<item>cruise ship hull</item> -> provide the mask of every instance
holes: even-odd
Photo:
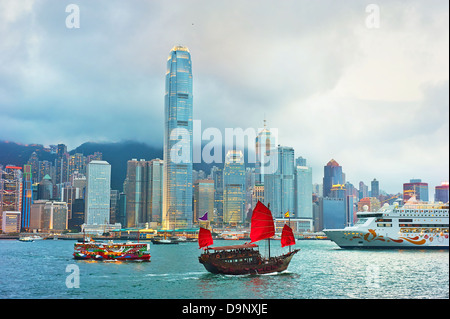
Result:
[[[400,249],[448,249],[449,245],[449,225],[448,220],[449,216],[448,203],[444,204],[440,203],[427,203],[411,199],[402,206],[397,204],[389,205],[385,204],[382,208],[375,212],[368,211],[366,206],[365,211],[357,213],[357,220],[355,225],[339,229],[324,229],[325,234],[340,247],[345,248],[380,248],[385,249],[389,248]]]
[[[324,231],[328,238],[336,243],[340,247],[350,249],[358,248],[397,249],[449,249],[449,243],[448,234],[410,234],[402,236],[389,236],[386,234],[377,233],[376,230],[371,229],[366,231],[351,229],[330,229]]]

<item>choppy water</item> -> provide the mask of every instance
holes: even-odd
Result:
[[[296,247],[302,249],[293,259],[287,272],[279,274],[239,276],[214,275],[207,272],[197,259],[200,253],[196,243],[185,243],[177,245],[151,245],[151,262],[95,262],[77,261],[72,259],[74,241],[57,240],[43,240],[29,243],[12,240],[0,240],[0,298],[79,298],[162,299],[250,299],[257,298],[294,299],[389,298],[427,298],[438,299],[449,298],[449,250],[436,251],[416,250],[345,250],[338,248],[332,241],[298,241]],[[79,272],[79,288],[67,288],[76,282],[67,279],[73,274],[72,265],[76,265]],[[279,244],[275,242],[271,246],[276,248]],[[217,241],[217,245],[226,244]],[[261,253],[266,250],[261,246]]]

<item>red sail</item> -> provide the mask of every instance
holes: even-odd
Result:
[[[213,239],[210,230],[200,227],[200,230],[198,238],[199,248],[205,247],[209,246],[213,244]]]
[[[281,242],[281,246],[283,247],[293,245],[295,244],[295,237],[294,237],[292,229],[286,224],[285,224],[282,231]]]
[[[273,218],[271,212],[265,205],[258,201],[253,211],[251,222],[251,230],[250,234],[251,242],[255,242],[261,240],[274,236],[275,230]]]

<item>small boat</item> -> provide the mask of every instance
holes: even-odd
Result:
[[[18,240],[22,242],[34,242],[34,239],[33,238],[29,236],[24,236],[26,237],[20,237]]]
[[[130,242],[124,243],[114,243],[111,241],[107,243],[101,242],[90,241],[85,243],[74,243],[74,251],[73,255],[74,259],[83,260],[96,260],[103,261],[101,260],[134,261],[150,261],[150,245],[146,243],[134,243]]]
[[[251,242],[239,245],[235,245],[216,247],[210,247],[213,243],[213,241],[210,230],[205,228],[200,228],[198,240],[199,248],[203,248],[204,252],[199,257],[199,261],[210,273],[233,275],[258,274],[281,272],[287,269],[292,258],[300,249],[291,250],[291,246],[295,244],[295,240],[292,230],[288,225],[284,225],[281,238],[281,247],[289,246],[289,252],[278,256],[270,256],[270,238],[275,235],[275,229],[272,215],[268,207],[258,201],[253,212],[251,223],[251,230],[250,234]],[[269,245],[269,257],[264,257],[260,254],[258,246],[254,243],[267,238]]]
[[[178,241],[169,239],[153,239],[151,240],[153,244],[162,245],[178,244]]]

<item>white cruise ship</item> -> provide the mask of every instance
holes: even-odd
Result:
[[[356,213],[358,220],[354,226],[346,227],[343,229],[325,229],[323,230],[329,238],[342,248],[390,248],[449,249],[449,204],[419,202],[413,197],[401,207],[397,202],[393,205],[385,204],[381,209],[376,212],[371,212],[367,211],[367,206],[364,207],[364,211]]]

